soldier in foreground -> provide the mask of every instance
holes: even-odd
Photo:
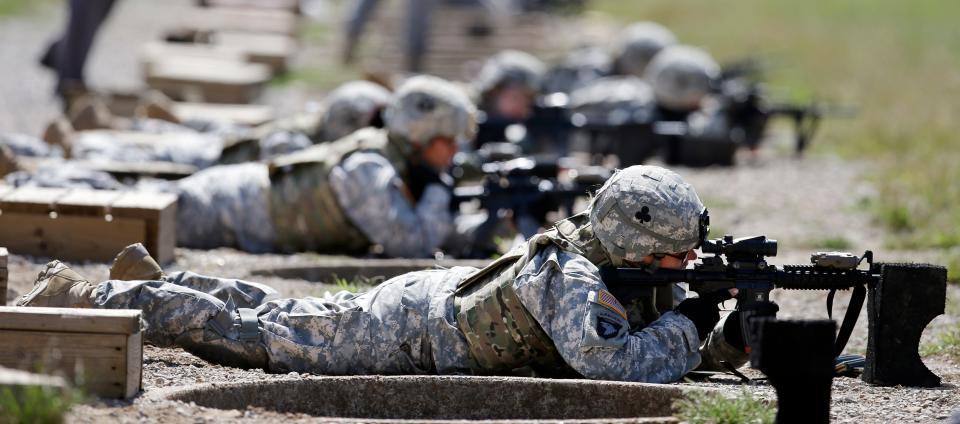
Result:
[[[663,313],[622,306],[601,280],[597,266],[609,264],[680,269],[695,258],[704,208],[693,188],[672,171],[652,166],[634,166],[616,174],[600,189],[587,211],[570,218],[481,269],[466,267],[415,272],[395,277],[362,294],[343,292],[325,298],[275,299],[276,292],[260,284],[181,273],[165,276],[141,247],[134,246],[120,253],[111,270],[111,280],[94,285],[60,262],[51,262],[39,277],[34,290],[17,300],[19,306],[43,306],[142,309],[148,341],[158,346],[178,346],[212,362],[233,366],[262,368],[272,372],[296,371],[323,374],[516,374],[652,382],[673,382],[698,366],[714,367],[723,359],[739,367],[747,356],[724,339],[736,340],[739,328],[735,320],[720,320],[717,303],[736,293],[726,292],[681,301],[674,293],[655,293]],[[641,303],[652,307],[653,299]]]

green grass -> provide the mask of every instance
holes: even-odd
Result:
[[[925,343],[921,348],[920,352],[922,356],[939,355],[945,355],[956,361],[960,361],[960,328],[954,328],[954,329],[940,333],[935,342]]]
[[[82,402],[83,398],[81,392],[74,390],[57,388],[46,386],[27,386],[22,388],[0,387],[0,424],[31,423],[42,424],[63,422],[64,414],[75,404]]]
[[[850,248],[852,244],[849,240],[841,236],[835,236],[833,237],[829,237],[819,240],[814,241],[810,243],[812,247],[820,249],[825,249],[842,251]]]
[[[332,280],[329,284],[336,286],[339,291],[347,291],[353,293],[358,293],[368,289],[384,281],[384,277],[369,277],[357,276],[350,280],[334,275]]]
[[[831,2],[799,2],[791,0],[742,0],[734,2],[717,2],[706,0],[649,0],[642,2],[595,0],[591,7],[622,22],[647,19],[660,22],[673,29],[681,41],[708,48],[721,63],[756,54],[771,64],[767,76],[775,93],[788,100],[801,101],[818,98],[857,106],[857,117],[826,122],[813,145],[813,154],[838,154],[844,157],[868,160],[872,167],[869,177],[879,188],[878,198],[868,206],[877,222],[889,231],[888,248],[946,248],[960,246],[960,148],[956,147],[960,133],[960,76],[960,28],[954,21],[960,14],[960,2],[937,0],[906,2],[898,0],[843,0]]]
[[[686,398],[673,402],[673,408],[677,418],[691,424],[773,423],[775,418],[776,412],[775,408],[767,403],[753,397],[749,390],[743,389],[739,396],[732,398],[727,397],[720,393],[708,392],[695,392],[688,394]]]
[[[329,89],[346,82],[358,79],[362,74],[357,66],[342,64],[336,55],[332,55],[323,61],[317,60],[310,61],[273,78],[269,84],[280,87],[296,83],[322,89]],[[327,24],[312,21],[303,31],[302,39],[305,45],[324,46],[333,46],[338,42],[335,34]]]

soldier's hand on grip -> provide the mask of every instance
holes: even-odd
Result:
[[[674,311],[685,316],[695,324],[701,342],[703,341],[720,319],[718,304],[726,300],[731,299],[733,294],[727,288],[710,293],[708,293],[697,298],[688,298],[679,304]]]

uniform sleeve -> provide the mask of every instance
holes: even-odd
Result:
[[[693,322],[679,314],[669,311],[641,331],[631,333],[623,307],[606,289],[595,266],[583,257],[559,251],[552,246],[540,252],[521,272],[516,282],[518,295],[523,304],[551,338],[563,359],[584,377],[596,379],[659,383],[676,381],[700,364],[699,341]]]
[[[339,203],[346,215],[371,242],[383,246],[385,255],[396,257],[430,257],[453,229],[453,218],[449,209],[450,191],[438,184],[427,185],[418,204],[412,205],[405,195],[403,184],[392,165],[380,154],[360,152],[352,155],[331,170],[330,182]]]

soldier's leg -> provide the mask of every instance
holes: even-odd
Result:
[[[274,234],[269,212],[269,178],[266,165],[258,163],[215,166],[178,181],[179,195],[177,213],[177,238],[178,246],[201,248],[234,247],[255,253],[272,251],[274,246]]]
[[[226,303],[209,294],[163,281],[125,281],[109,280],[97,286],[93,307],[108,309],[141,309],[146,341],[159,347],[178,346],[210,362],[244,368],[266,368],[266,353],[260,341],[257,329],[256,314],[253,309],[239,308],[229,299]]]
[[[161,278],[165,282],[208,294],[225,303],[231,298],[238,308],[256,308],[264,303],[278,298],[278,293],[275,289],[263,284],[236,279],[214,277],[197,274],[189,271],[172,273]]]

